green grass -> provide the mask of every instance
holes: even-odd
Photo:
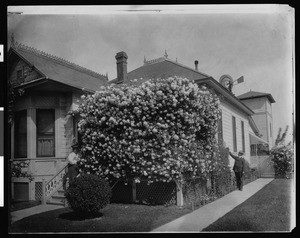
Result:
[[[203,231],[290,231],[291,201],[291,187],[293,179],[275,179],[251,197],[231,211],[204,229]]]
[[[76,214],[69,208],[63,208],[34,215],[15,222],[9,228],[10,233],[42,232],[147,232],[152,230],[157,227],[162,225],[192,211],[186,208],[181,209],[176,206],[151,206],[131,204],[110,204],[100,211],[102,213],[95,217],[85,217],[81,214]]]

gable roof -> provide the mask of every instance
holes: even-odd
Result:
[[[191,80],[202,79],[210,77],[210,76],[201,72],[195,70],[191,68],[171,60],[166,57],[162,57],[154,60],[145,61],[143,66],[140,67],[127,73],[127,81],[137,79],[139,83],[144,82],[152,78],[167,78],[173,76],[183,77]],[[117,83],[117,78],[109,82],[111,83]]]
[[[250,90],[250,91],[239,96],[237,97],[241,100],[256,98],[263,97],[267,97],[270,102],[272,103],[276,102],[275,101],[271,94],[267,93],[265,93],[253,91]]]
[[[70,62],[63,59],[46,53],[31,47],[21,44],[16,44],[9,49],[8,57],[15,53],[18,56],[31,66],[32,66],[43,76],[54,81],[80,89],[83,88],[93,92],[97,90],[101,86],[107,84],[107,77],[103,75]]]

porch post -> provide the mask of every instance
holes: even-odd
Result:
[[[36,111],[34,108],[30,108],[28,109],[27,110],[27,149],[28,153],[27,154],[27,158],[36,158]]]

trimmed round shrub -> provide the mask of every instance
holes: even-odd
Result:
[[[109,183],[105,180],[96,175],[88,174],[84,174],[71,181],[67,190],[66,191],[65,195],[70,207],[76,212],[86,213],[90,213],[94,214],[99,212],[99,210],[105,207],[109,202],[112,194],[111,189]]]

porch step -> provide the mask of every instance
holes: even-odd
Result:
[[[64,194],[65,192],[66,191],[62,189],[64,188],[61,188],[57,190],[51,197],[47,202],[47,204],[49,204],[60,205],[65,206],[65,199],[66,199]]]

